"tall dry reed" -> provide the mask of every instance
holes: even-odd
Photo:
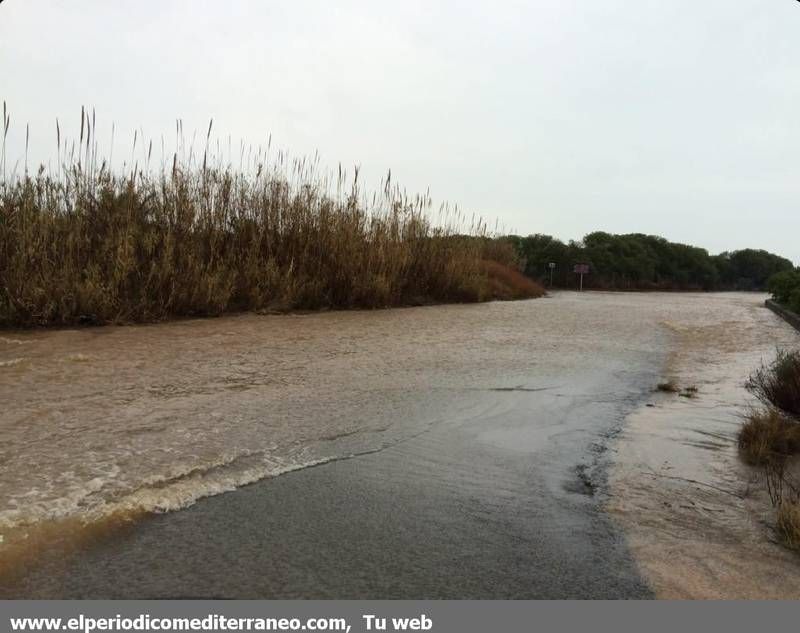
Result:
[[[98,160],[96,143],[92,138],[94,117],[82,112],[80,139],[68,150],[57,123],[59,167],[56,173],[41,168],[35,173],[5,178],[0,185],[0,326],[16,326],[149,321],[188,315],[217,315],[227,311],[274,309],[366,308],[438,302],[482,301],[493,296],[484,254],[483,226],[479,221],[465,227],[448,222],[435,225],[430,218],[430,199],[426,196],[407,197],[386,178],[383,191],[369,202],[359,189],[357,173],[347,186],[343,172],[329,179],[317,177],[307,161],[289,161],[282,155],[270,166],[258,158],[250,160],[250,168],[235,169],[209,157],[210,125],[202,157],[179,160],[177,152],[161,170],[149,170],[152,143],[143,158],[146,165],[114,170]]]

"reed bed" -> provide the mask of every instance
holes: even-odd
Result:
[[[485,263],[489,242],[481,220],[464,221],[460,214],[441,209],[438,222],[432,221],[429,196],[407,196],[386,177],[381,194],[363,195],[356,174],[316,175],[316,161],[290,160],[281,152],[270,162],[267,150],[251,151],[237,169],[210,151],[211,123],[202,153],[175,153],[156,170],[150,169],[151,143],[140,163],[114,170],[98,158],[97,144],[93,137],[94,117],[82,112],[78,145],[64,143],[57,123],[58,168],[7,177],[4,150],[0,191],[0,326],[67,325],[77,323],[129,323],[242,311],[342,308],[374,308],[442,302],[476,302],[504,296],[539,296],[541,289],[536,283],[509,293],[496,272],[515,262]],[[4,135],[9,122],[3,113]]]

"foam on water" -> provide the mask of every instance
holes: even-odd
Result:
[[[27,343],[27,341],[5,337],[0,337],[0,345],[4,344],[7,345],[22,345]]]
[[[0,367],[12,367],[21,363],[27,359],[24,357],[17,357],[6,360],[0,361]]]

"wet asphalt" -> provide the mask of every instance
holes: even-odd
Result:
[[[0,587],[2,597],[91,598],[390,598],[394,599],[449,598],[553,599],[558,598],[645,598],[652,597],[626,547],[624,536],[604,511],[605,480],[614,438],[629,411],[641,404],[658,370],[658,359],[649,358],[629,369],[572,376],[576,388],[507,389],[457,393],[447,396],[459,400],[458,415],[440,421],[421,434],[371,453],[300,470],[200,501],[187,509],[150,517],[70,553],[46,556],[12,583]]]

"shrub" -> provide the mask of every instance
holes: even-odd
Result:
[[[774,300],[791,308],[793,303],[800,303],[800,269],[795,269],[777,273],[768,279],[767,289],[771,294]]]
[[[779,350],[776,358],[770,365],[763,365],[751,375],[746,384],[747,389],[760,401],[769,406],[773,406],[786,413],[795,416],[800,416],[800,350],[791,351]]]
[[[751,412],[740,429],[738,439],[740,454],[747,463],[761,467],[765,486],[773,506],[777,507],[776,531],[783,542],[792,549],[800,549],[800,483],[793,474],[793,456],[800,453],[800,351],[779,351],[776,358],[770,365],[763,365],[752,374],[747,383],[747,388],[766,406],[761,410]]]
[[[789,309],[797,314],[800,314],[800,287],[793,290],[786,305]]]

